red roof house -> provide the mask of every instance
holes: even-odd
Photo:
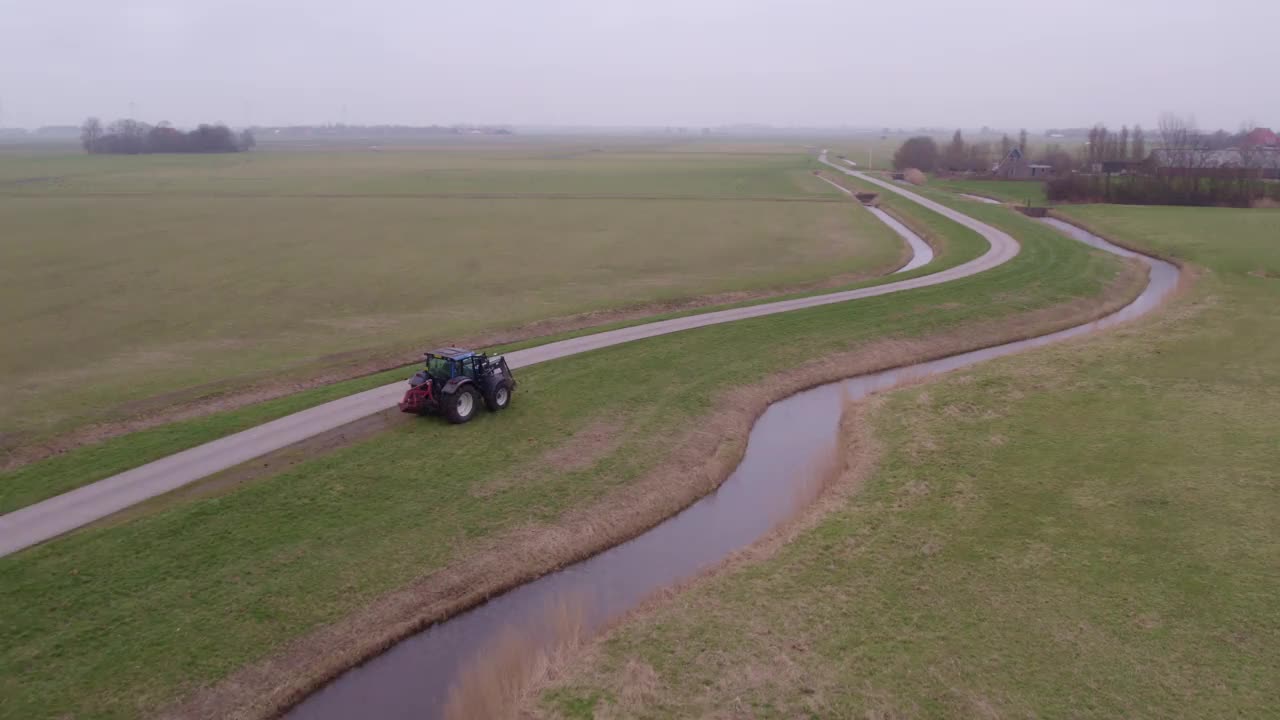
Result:
[[[1275,147],[1280,146],[1280,140],[1274,132],[1267,128],[1257,128],[1246,134],[1242,144],[1246,147]]]

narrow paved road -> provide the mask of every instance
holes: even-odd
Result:
[[[218,472],[391,407],[397,403],[406,387],[402,381],[332,401],[161,459],[1,516],[0,521],[0,557],[55,537]],[[624,343],[695,328],[894,293],[944,283],[983,272],[1011,260],[1019,251],[1018,243],[1006,233],[910,191],[828,162],[824,150],[820,161],[840,171],[899,194],[980,233],[991,245],[981,257],[941,272],[877,286],[713,312],[645,324],[546,344],[505,355],[513,369]]]
[[[886,212],[877,207],[867,206],[865,208],[904,239],[912,251],[912,258],[902,267],[894,273],[903,273],[925,266],[934,259],[933,249],[921,238],[912,231]],[[819,178],[851,197],[855,196],[852,191],[824,177]]]

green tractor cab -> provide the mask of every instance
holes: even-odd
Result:
[[[517,384],[504,358],[500,356],[490,358],[485,354],[453,347],[446,347],[424,353],[425,367],[409,379],[410,387],[399,405],[401,411],[423,415],[440,414],[452,423],[459,424],[469,421],[477,412],[481,402],[492,411],[499,411],[507,408]]]

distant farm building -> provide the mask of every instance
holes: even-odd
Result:
[[[1001,179],[1012,180],[1047,179],[1054,174],[1053,166],[1032,163],[1025,157],[1021,148],[1013,147],[1009,153],[993,170],[993,175]]]
[[[1242,147],[1247,148],[1276,148],[1280,147],[1280,138],[1273,131],[1268,128],[1256,128],[1245,135],[1242,143]]]
[[[1142,160],[1106,160],[1094,164],[1094,172],[1104,174],[1133,174],[1141,172],[1146,165],[1146,161]]]

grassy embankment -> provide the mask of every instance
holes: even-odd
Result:
[[[4,717],[133,717],[276,652],[291,641],[354,613],[389,592],[445,568],[466,568],[476,552],[509,553],[499,541],[535,538],[574,511],[614,506],[605,499],[655,472],[676,449],[707,440],[714,444],[696,458],[731,456],[740,445],[749,417],[734,432],[708,439],[690,433],[714,418],[725,419],[720,400],[770,377],[785,377],[810,359],[857,352],[883,337],[924,338],[974,322],[999,331],[1022,313],[1097,294],[1121,276],[1121,263],[1009,214],[998,217],[1025,242],[1021,256],[995,271],[948,285],[677,334],[558,361],[523,371],[521,393],[511,410],[458,428],[435,422],[415,422],[214,497],[178,504],[118,525],[93,528],[0,560],[4,615],[0,678]],[[947,237],[952,253],[981,252],[982,240],[941,217],[913,209],[920,223]],[[678,489],[684,475],[669,478]]]
[[[849,207],[806,171],[808,161],[793,154],[680,154],[657,151],[572,152],[561,147],[518,147],[396,152],[261,153],[233,156],[6,156],[0,167],[0,326],[7,340],[0,348],[0,449],[29,446],[85,425],[128,420],[187,406],[194,410],[251,385],[289,387],[314,377],[343,379],[413,357],[417,345],[504,335],[538,320],[602,311],[656,312],[699,296],[724,301],[835,278],[853,279],[883,274],[901,260],[901,242],[874,219]]]
[[[1157,316],[1102,335],[991,363],[932,383],[896,392],[874,405],[871,423],[881,448],[879,466],[858,493],[765,561],[724,571],[625,625],[579,661],[538,706],[554,717],[691,717],[731,707],[753,716],[884,717],[1262,717],[1272,714],[1280,687],[1280,486],[1275,467],[1280,426],[1280,211],[1082,206],[1060,212],[1122,242],[1183,258],[1206,269],[1194,288]]]

